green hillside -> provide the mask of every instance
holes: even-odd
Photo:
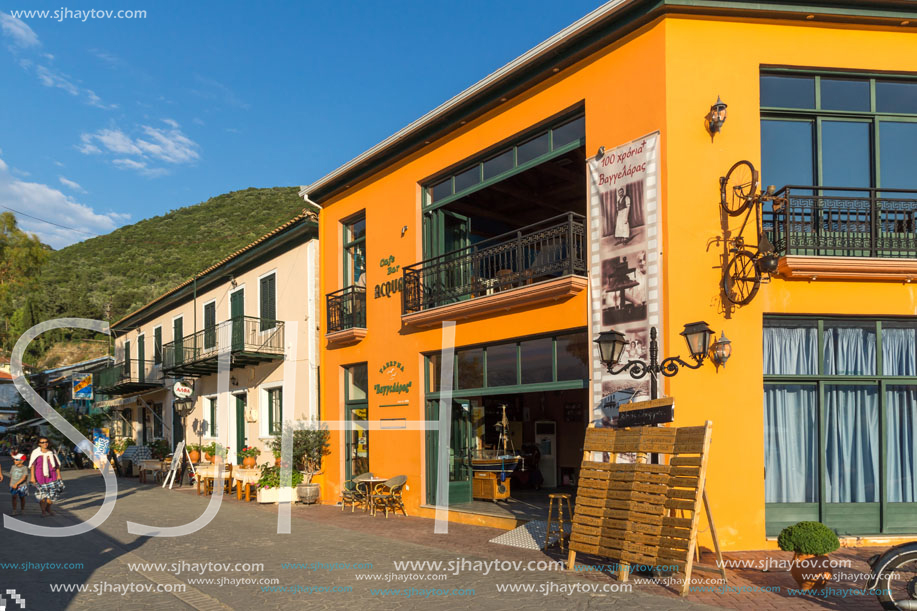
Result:
[[[42,319],[72,316],[114,321],[282,224],[300,212],[306,206],[294,186],[264,189],[250,189],[223,194],[198,204],[182,208],[120,228],[109,234],[84,241],[52,253],[40,276],[40,314]]]

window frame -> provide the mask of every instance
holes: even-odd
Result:
[[[204,415],[208,421],[207,433],[202,437],[209,439],[218,439],[219,435],[218,419],[219,415],[219,403],[217,394],[211,394],[202,396],[204,403],[203,407]]]
[[[344,378],[343,404],[346,424],[344,446],[345,482],[350,482],[356,474],[353,473],[353,463],[350,451],[351,444],[350,437],[354,429],[350,427],[353,421],[353,412],[358,409],[366,409],[366,423],[370,422],[369,401],[369,395],[370,391],[368,362],[359,362],[342,366]],[[361,399],[351,399],[350,394],[350,382],[353,369],[361,366],[366,368],[367,378],[366,397]],[[369,471],[370,459],[369,427],[365,430],[366,440],[366,457],[367,467]]]
[[[161,324],[154,327],[153,330],[154,343],[153,348],[154,367],[162,365],[162,348],[163,344],[162,337],[162,326]]]
[[[259,327],[260,331],[264,331],[272,329],[276,327],[278,318],[277,305],[277,275],[276,268],[258,277],[258,297]],[[263,300],[266,293],[263,292],[265,281],[273,276],[273,284],[272,288],[273,294],[273,317],[266,317],[264,314],[265,304]]]
[[[363,245],[364,269],[364,274],[368,273],[368,257],[366,251],[366,238],[367,234],[366,213],[365,209],[341,221],[342,233],[343,272],[342,277],[344,288],[352,286],[356,286],[357,278],[352,277],[353,270],[351,269],[350,262],[351,257],[350,249]],[[348,237],[352,233],[351,228],[361,221],[364,223],[364,232],[362,237],[354,239]]]
[[[891,376],[884,373],[882,334],[882,323],[906,322],[917,331],[917,318],[889,316],[879,317],[766,315],[764,321],[786,322],[788,326],[802,322],[816,322],[817,370],[816,375],[763,374],[763,386],[806,385],[815,386],[818,460],[817,503],[765,503],[766,531],[769,537],[776,536],[782,526],[802,520],[830,521],[829,526],[850,535],[873,534],[896,534],[917,532],[917,503],[888,502],[887,457],[889,434],[887,427],[887,394],[889,386],[917,386],[917,376]],[[827,474],[826,455],[827,435],[826,426],[827,408],[826,394],[828,386],[865,386],[875,387],[877,393],[878,427],[878,502],[831,503],[826,501],[826,482]],[[824,350],[824,333],[826,325],[842,322],[861,323],[873,323],[875,331],[875,374],[839,375],[825,375]],[[879,532],[857,530],[857,521],[878,512]],[[766,417],[767,406],[762,401],[762,416]],[[909,523],[905,518],[915,515]]]
[[[830,187],[841,186],[823,183],[823,122],[832,120],[861,121],[869,124],[870,134],[870,184],[856,187],[881,189],[880,125],[885,122],[917,123],[917,113],[892,113],[877,110],[876,81],[889,81],[912,82],[917,86],[917,75],[897,75],[843,71],[762,68],[758,77],[771,76],[794,77],[813,77],[815,90],[815,103],[812,109],[760,105],[760,123],[769,120],[792,120],[813,122],[813,185],[797,185],[801,186]],[[859,80],[869,83],[869,110],[847,110],[823,109],[821,98],[821,78],[832,80],[841,79]],[[774,184],[778,189],[786,185],[776,184],[763,174],[766,168],[762,168],[762,184]]]

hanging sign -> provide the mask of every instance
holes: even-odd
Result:
[[[187,380],[179,380],[173,386],[172,391],[174,396],[179,399],[185,399],[190,398],[193,394],[194,390],[192,381]]]
[[[655,424],[674,422],[674,397],[664,398],[620,405],[617,423],[618,428],[656,425]]]
[[[84,399],[93,400],[93,393],[92,374],[77,374],[72,377],[72,387],[73,399]]]

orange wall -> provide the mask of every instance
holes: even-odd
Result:
[[[897,30],[858,30],[812,24],[789,25],[684,18],[666,20],[667,119],[668,133],[666,180],[670,196],[664,209],[665,335],[669,354],[686,351],[678,334],[684,323],[704,319],[716,330],[724,329],[733,346],[733,355],[726,368],[717,371],[709,365],[697,371],[684,371],[668,382],[667,393],[676,397],[676,425],[695,425],[709,419],[714,423],[707,487],[721,543],[725,549],[759,549],[765,546],[762,351],[762,320],[765,313],[880,315],[914,315],[917,293],[911,284],[775,280],[763,286],[749,306],[724,309],[719,294],[723,246],[708,246],[710,240],[722,235],[718,205],[718,180],[736,160],[747,159],[760,169],[759,73],[761,64],[873,70],[914,70],[917,36]],[[727,123],[712,142],[704,127],[702,118],[719,94],[728,105]],[[738,228],[741,217],[730,219],[730,227]],[[709,538],[701,537],[701,545],[709,545]]]
[[[664,112],[663,46],[664,26],[657,24],[585,61],[562,72],[523,95],[513,99],[415,155],[349,190],[343,197],[323,203],[320,226],[323,262],[322,294],[342,288],[342,234],[340,221],[365,208],[367,223],[367,337],[353,347],[322,349],[322,417],[327,420],[343,419],[341,365],[369,361],[370,418],[424,419],[424,385],[421,353],[441,349],[441,328],[421,331],[402,330],[400,294],[374,299],[372,287],[401,274],[387,275],[378,260],[393,254],[401,268],[422,260],[421,182],[431,175],[572,106],[586,102],[586,154],[594,154],[600,145],[610,147],[660,128]],[[585,291],[568,300],[540,308],[502,314],[456,325],[456,342],[458,346],[587,326],[588,296]],[[370,433],[370,466],[374,473],[388,476],[403,474],[409,476],[408,511],[422,503],[423,455],[421,431]],[[379,367],[390,359],[400,361],[407,368],[397,381],[413,383],[407,407],[377,407],[381,403],[392,403],[405,397],[377,397],[371,387],[380,381]],[[325,499],[336,500],[342,478],[343,458],[340,449],[341,434],[335,435]],[[408,230],[401,236],[402,225]]]

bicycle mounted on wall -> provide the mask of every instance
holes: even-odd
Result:
[[[788,200],[774,195],[774,186],[758,192],[759,173],[749,161],[743,160],[734,164],[720,181],[721,206],[728,216],[735,217],[745,213],[745,217],[736,237],[725,238],[732,255],[723,271],[722,288],[726,299],[736,305],[746,305],[755,297],[763,277],[769,278],[777,269],[778,257],[763,228],[761,207],[763,202],[773,202],[773,211],[778,212],[788,204]],[[746,243],[744,233],[753,212],[755,217],[756,243]]]

